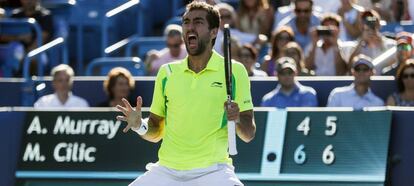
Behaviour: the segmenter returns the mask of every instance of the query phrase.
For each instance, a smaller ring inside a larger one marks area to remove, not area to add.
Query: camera
[[[375,30],[375,29],[377,26],[377,19],[375,17],[371,16],[367,16],[366,18],[365,16],[364,23],[364,24],[368,26],[370,28],[374,30]]]
[[[318,26],[316,29],[318,37],[319,36],[330,36],[332,35],[332,31],[329,27],[325,26]]]

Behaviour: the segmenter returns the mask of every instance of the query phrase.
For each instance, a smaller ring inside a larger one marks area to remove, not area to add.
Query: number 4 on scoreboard
[[[310,117],[308,116],[297,126],[296,130],[297,128],[297,131],[302,131],[305,136],[307,136],[309,134],[310,130]]]

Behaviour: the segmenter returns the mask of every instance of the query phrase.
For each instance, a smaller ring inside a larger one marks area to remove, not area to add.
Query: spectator
[[[361,17],[361,23],[362,35],[360,39],[357,43],[355,49],[351,55],[350,59],[359,54],[363,54],[371,58],[376,61],[374,65],[377,72],[382,72],[382,68],[386,66],[387,63],[394,58],[395,54],[392,50],[388,51],[390,49],[396,46],[395,40],[387,38],[381,34],[379,30],[380,28],[380,15],[373,9],[362,12]]]
[[[273,21],[272,16],[274,11],[272,7],[269,5],[268,0],[240,0],[238,12],[238,19],[236,27],[243,32],[251,33],[256,35],[263,34],[269,36],[272,26]]]
[[[314,107],[318,105],[317,101],[316,92],[313,88],[301,85],[295,78],[298,72],[296,66],[294,59],[287,57],[282,57],[277,60],[278,70],[277,76],[279,83],[275,89],[265,95],[262,100],[261,106],[266,107],[275,107],[279,108],[294,107]]]
[[[166,43],[167,47],[159,51],[153,50],[149,51],[146,58],[145,63],[149,72],[149,75],[156,75],[161,65],[174,61],[184,59],[187,54],[183,41],[182,36],[182,29],[180,25],[171,24],[166,27],[164,34],[166,38]]]
[[[412,38],[412,34],[404,31],[397,34],[397,52],[396,59],[388,66],[383,69],[382,72],[383,75],[390,75],[395,76],[397,71],[398,70],[401,63],[412,57],[413,53]]]
[[[310,70],[309,70],[305,67],[305,63],[304,60],[305,60],[302,48],[300,47],[298,43],[294,42],[288,42],[282,49],[281,56],[283,56],[290,57],[294,59],[296,63],[296,67],[298,72],[297,76],[313,76],[315,75],[314,71]]]
[[[44,8],[40,5],[39,0],[20,0],[22,7],[14,10],[11,16],[13,18],[34,18],[40,26],[42,31],[42,38],[44,43],[48,42],[52,39],[53,35],[53,19],[50,11]],[[36,43],[34,30],[31,35],[22,35],[15,37],[13,36],[2,38],[3,40],[12,41],[20,41],[26,46],[26,52],[38,47]]]
[[[395,92],[387,98],[387,105],[396,106],[414,106],[414,59],[407,59],[401,66],[398,70],[396,78],[398,88],[398,92]]]
[[[295,6],[294,4],[294,0],[289,0],[289,4],[287,4],[284,6],[278,7],[277,10],[274,15],[274,21],[273,25],[274,29],[284,18],[289,17],[295,16],[294,13]],[[315,7],[315,5],[312,9],[312,14],[316,15],[316,17],[322,13],[322,9],[321,11],[320,7]]]
[[[361,12],[363,8],[355,4],[358,0],[341,0],[341,6],[338,8],[337,13],[342,19],[340,26],[341,33],[340,31],[339,36],[339,38],[343,41],[352,41],[357,39],[361,35],[361,31],[359,27],[360,23],[360,18],[359,20],[360,14],[360,10]]]
[[[293,16],[289,16],[285,18],[278,23],[277,24],[276,29],[284,25],[290,26],[293,30],[295,34],[295,40],[300,44],[301,48],[305,48],[307,45],[311,43],[310,31],[312,27],[316,26],[321,24],[320,23],[319,16],[313,13],[313,0],[296,0],[294,1],[295,9],[294,8],[295,15]]]
[[[295,40],[293,30],[288,26],[282,26],[272,33],[271,42],[271,49],[269,54],[264,57],[264,61],[261,65],[262,70],[263,70],[270,76],[274,76],[275,68],[275,62],[280,56],[281,58],[281,50],[287,43]]]
[[[89,107],[88,102],[82,98],[74,95],[71,91],[72,90],[74,73],[73,69],[69,66],[65,64],[60,64],[52,69],[51,74],[53,78],[52,82],[52,86],[54,90],[53,94],[43,96],[37,100],[34,104],[34,108],[57,107],[61,108],[78,107]]]
[[[244,65],[247,71],[248,75],[248,76],[261,77],[265,77],[268,75],[264,71],[256,69],[255,65],[257,62],[258,53],[256,49],[252,45],[246,44],[241,47],[239,54],[239,58],[240,62]]]
[[[117,105],[122,103],[122,98],[124,98],[128,100],[132,100],[130,98],[130,94],[134,88],[135,86],[135,82],[130,72],[126,69],[122,67],[117,67],[115,68],[114,68],[108,73],[107,78],[104,82],[103,86],[105,91],[108,96],[108,100],[99,104],[98,106],[101,107],[114,107]],[[130,102],[133,103],[135,102]]]
[[[352,107],[356,110],[361,110],[365,107],[378,106],[383,106],[384,104],[383,100],[375,95],[370,88],[370,81],[371,76],[375,73],[374,67],[372,63],[372,59],[367,56],[361,54],[352,59],[353,60],[351,72],[354,77],[354,81],[351,85],[343,87],[339,87],[332,90],[329,96],[327,107]]]
[[[215,42],[214,49],[219,53],[223,55],[222,45],[223,43],[223,34],[224,26],[225,24],[229,24],[230,28],[231,37],[237,39],[242,45],[251,43],[250,44],[254,45],[262,43],[266,41],[261,41],[259,36],[258,35],[249,33],[243,32],[236,28],[235,29],[236,19],[237,15],[234,9],[231,5],[224,3],[220,3],[214,6],[219,10],[220,16],[220,24],[219,31],[217,35],[216,40],[218,42]]]
[[[311,30],[312,42],[308,54],[306,58],[306,65],[307,69],[314,70],[316,75],[321,76],[326,76],[345,75],[347,71],[347,65],[343,57],[342,42],[338,39],[339,29],[339,25],[341,21],[339,16],[335,14],[330,13],[324,15],[321,24],[324,26]]]

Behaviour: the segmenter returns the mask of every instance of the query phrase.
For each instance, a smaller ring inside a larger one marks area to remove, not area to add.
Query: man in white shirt
[[[52,86],[55,92],[51,94],[43,96],[36,101],[34,105],[35,108],[58,107],[62,108],[77,107],[89,107],[88,102],[84,99],[77,96],[73,95],[71,91],[73,83],[74,72],[72,68],[65,64],[60,64],[52,69],[51,74],[53,78],[52,82]]]
[[[365,107],[380,106],[384,106],[384,101],[373,93],[370,88],[370,78],[375,72],[374,67],[372,63],[372,59],[362,54],[354,57],[351,71],[355,79],[351,85],[343,87],[339,87],[332,90],[329,96],[327,107],[352,107],[356,110],[361,110]]]
[[[305,62],[308,69],[314,70],[317,76],[326,76],[345,75],[347,71],[347,64],[344,58],[344,53],[341,49],[344,47],[338,37],[339,35],[339,26],[342,19],[336,14],[328,13],[323,16],[321,21],[321,25],[322,25],[311,31],[312,43],[306,51],[306,58]]]

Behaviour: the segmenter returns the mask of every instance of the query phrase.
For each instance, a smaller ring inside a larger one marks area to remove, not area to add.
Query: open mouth
[[[189,34],[187,38],[188,44],[190,48],[195,48],[197,45],[197,36],[194,34]]]

